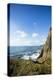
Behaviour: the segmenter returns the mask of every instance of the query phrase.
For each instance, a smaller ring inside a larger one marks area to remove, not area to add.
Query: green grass
[[[9,67],[9,68],[10,74],[9,72],[10,76],[20,76],[31,75],[35,75],[46,74],[50,74],[51,72],[51,59],[49,57],[44,63],[40,64],[39,63],[35,63],[31,60],[26,60],[20,59],[12,60],[14,59],[10,60]]]

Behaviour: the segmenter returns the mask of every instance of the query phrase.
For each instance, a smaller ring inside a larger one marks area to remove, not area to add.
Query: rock
[[[51,58],[51,35],[52,37],[51,32],[51,26],[50,28],[47,39],[41,51],[40,55],[37,59],[38,64],[39,63],[43,63],[44,62],[49,58]]]

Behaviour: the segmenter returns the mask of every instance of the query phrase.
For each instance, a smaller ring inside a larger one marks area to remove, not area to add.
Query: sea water
[[[40,54],[40,53],[42,46],[10,46],[9,49],[9,56],[12,58],[17,59],[15,58],[27,59],[25,60],[32,59],[36,59]]]

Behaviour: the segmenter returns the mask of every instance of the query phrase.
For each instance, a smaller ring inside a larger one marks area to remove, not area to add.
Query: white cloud
[[[32,37],[37,37],[38,35],[38,33],[34,33],[33,32]]]
[[[43,36],[37,33],[32,33],[31,37],[30,34],[27,33],[23,31],[18,30],[17,32],[16,30],[16,34],[12,37],[10,39],[10,44],[13,46],[25,46],[25,45],[29,46],[29,45],[33,46],[40,45],[44,44],[46,40],[46,36],[43,35]]]
[[[27,36],[27,33],[23,31],[18,30],[17,32],[16,30],[17,35],[19,35],[19,36],[24,38],[25,37]]]

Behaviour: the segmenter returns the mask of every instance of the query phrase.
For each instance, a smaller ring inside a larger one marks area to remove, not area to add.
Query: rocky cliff
[[[47,39],[42,49],[39,57],[38,56],[37,62],[42,63],[46,61],[47,59],[51,58],[51,35],[52,37],[51,32],[51,26],[50,28]]]

